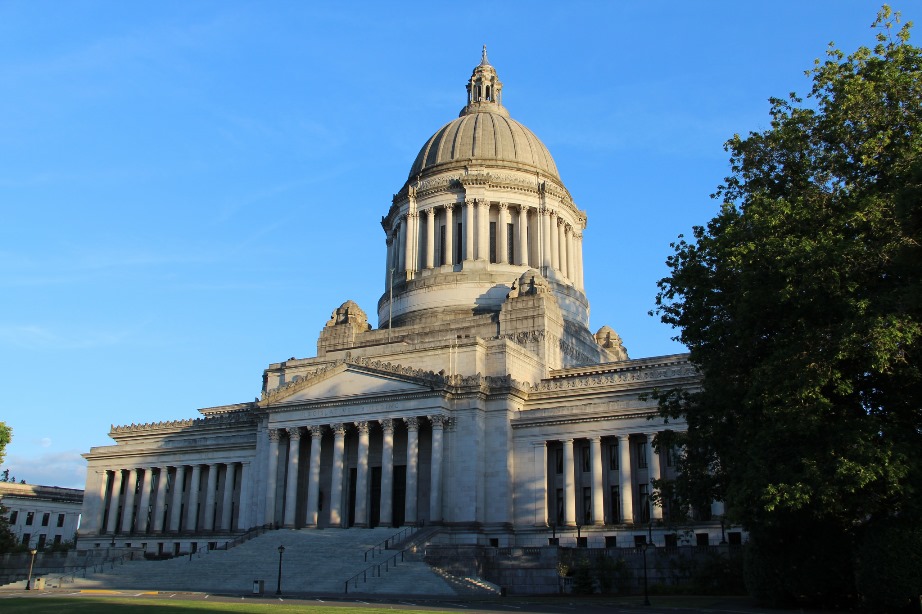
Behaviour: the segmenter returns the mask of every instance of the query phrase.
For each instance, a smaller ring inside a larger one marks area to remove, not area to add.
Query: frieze
[[[182,428],[225,425],[230,424],[246,424],[255,423],[255,418],[249,412],[237,411],[238,412],[212,415],[201,418],[175,420],[125,425],[110,425],[110,433],[126,433],[165,430],[171,430]]]

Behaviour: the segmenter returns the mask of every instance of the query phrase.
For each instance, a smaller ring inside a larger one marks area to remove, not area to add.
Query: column
[[[319,510],[319,488],[322,429],[322,425],[314,425],[308,427],[311,437],[311,444],[308,488],[307,511],[306,526],[315,527],[318,525]]]
[[[94,531],[98,534],[104,533],[106,527],[102,526],[105,515],[106,503],[105,497],[108,486],[108,473],[106,470],[98,471],[95,471],[95,477],[97,489],[97,499],[94,506],[96,519],[92,524],[87,523],[87,526],[81,527],[85,531]]]
[[[601,437],[599,436],[590,437],[590,458],[591,482],[592,521],[594,525],[600,525],[604,524],[603,482],[602,466]]]
[[[221,519],[219,528],[223,531],[232,531],[232,525],[233,497],[234,492],[235,476],[235,471],[236,463],[226,463],[225,476],[223,487],[223,492],[221,514]]]
[[[172,499],[170,512],[171,514],[169,530],[174,533],[179,531],[181,522],[182,499],[183,489],[185,478],[185,465],[176,466],[175,474],[172,486]]]
[[[542,235],[541,239],[542,253],[540,257],[542,268],[549,269],[552,265],[551,256],[550,241],[551,227],[550,223],[551,217],[551,211],[544,209],[541,213]],[[546,271],[542,271],[542,273],[546,273]]]
[[[464,252],[464,260],[474,260],[474,208],[476,204],[476,200],[468,198],[465,202],[465,209],[464,232],[465,239]]]
[[[135,493],[137,482],[137,469],[130,469],[126,475],[127,483],[125,486],[125,495],[123,501],[122,522],[121,533],[129,533],[133,531]]]
[[[563,461],[564,483],[564,496],[565,500],[564,515],[564,524],[567,526],[576,526],[576,520],[575,474],[574,451],[574,447],[572,439],[563,440]]]
[[[148,516],[152,483],[153,468],[149,467],[144,470],[144,475],[142,485],[141,495],[138,512],[137,529],[139,533],[147,533],[149,529]]]
[[[415,525],[417,521],[417,482],[418,460],[418,427],[419,423],[418,418],[412,417],[404,419],[408,429],[407,450],[406,489],[405,521],[407,525]]]
[[[169,470],[168,466],[161,466],[158,469],[157,490],[156,488],[154,509],[152,513],[153,517],[153,532],[158,534],[163,532],[164,518],[164,514],[166,503],[167,490]]]
[[[427,218],[426,241],[425,266],[426,269],[430,269],[434,268],[434,254],[435,232],[435,207],[431,207],[426,210]]]
[[[295,528],[297,501],[298,471],[301,432],[299,427],[287,428],[289,436],[288,471],[284,512],[284,519],[283,526],[286,528]]]
[[[204,531],[214,531],[216,510],[215,508],[216,500],[217,478],[218,466],[215,462],[208,465],[208,473],[205,497],[204,522]]]
[[[341,514],[343,471],[344,443],[345,431],[344,425],[340,423],[331,425],[334,435],[334,442],[331,474],[330,507],[330,519],[329,523],[331,527],[341,527],[342,523],[342,516]]]
[[[417,212],[409,212],[407,215],[405,264],[408,274],[418,271],[418,254],[419,232],[419,220]],[[408,275],[408,279],[413,276]]]
[[[406,261],[406,226],[405,217],[398,218],[396,229],[397,242],[395,248],[397,252],[397,272],[405,271]]]
[[[661,479],[660,455],[654,449],[653,444],[656,433],[652,432],[647,434],[647,441],[646,452],[650,486],[649,491],[651,498],[654,489],[653,480],[657,480]],[[651,519],[660,521],[663,517],[663,509],[662,505],[653,505],[651,500]]]
[[[477,199],[478,232],[477,247],[477,252],[476,259],[489,261],[489,202],[484,199]]]
[[[621,500],[621,509],[622,517],[621,521],[626,524],[632,524],[634,521],[633,506],[633,484],[631,474],[631,465],[630,444],[629,435],[624,434],[618,436],[618,441],[620,459],[619,466],[619,485]]]
[[[448,204],[445,208],[445,225],[446,229],[445,238],[445,261],[440,264],[444,265],[450,265],[454,264],[454,248],[453,244],[454,234],[453,209],[453,204]]]
[[[560,270],[559,247],[559,234],[558,230],[559,226],[559,219],[555,213],[552,213],[550,219],[550,233],[549,238],[551,262],[551,267],[556,270]]]
[[[527,224],[527,210],[524,205],[520,205],[518,219],[518,239],[514,250],[515,264],[520,265],[528,265]]]
[[[237,530],[248,530],[253,524],[252,516],[251,497],[250,491],[252,478],[251,473],[251,467],[249,462],[242,462],[239,467],[240,471],[240,482],[241,486],[240,490],[237,526]]]
[[[559,269],[563,277],[568,277],[567,272],[568,266],[566,244],[566,233],[565,235],[566,224],[562,218],[558,218],[558,224],[557,228],[558,232]]]
[[[192,472],[190,482],[187,515],[186,530],[192,532],[198,531],[198,514],[201,467],[200,463],[192,465]]]
[[[369,423],[364,421],[356,423],[359,435],[357,455],[356,494],[355,507],[355,527],[367,527],[368,523],[367,512],[368,508],[367,504],[368,492],[368,459],[369,437]]]
[[[106,530],[110,534],[117,532],[117,521],[118,511],[121,493],[122,481],[123,477],[121,468],[113,471],[113,478],[110,496],[108,520]]]
[[[382,465],[380,511],[380,523],[382,527],[390,527],[393,523],[393,442],[393,420],[388,418],[380,421],[383,432],[382,447]]]
[[[567,247],[567,277],[573,285],[576,285],[575,264],[573,233],[573,227],[567,225],[565,235]]]
[[[497,228],[497,255],[496,262],[504,264],[508,262],[507,226],[508,224],[508,204],[502,201],[499,205]]]
[[[547,451],[547,442],[533,443],[534,453],[534,479],[535,491],[534,495],[535,505],[535,516],[534,520],[535,526],[542,527],[546,527],[550,524],[548,516],[549,505],[548,498],[548,488],[547,465],[548,460]]]
[[[442,474],[443,442],[443,433],[446,417],[441,415],[429,416],[432,426],[431,474],[430,483],[430,510],[429,519],[431,523],[442,523],[442,486],[441,482]]]
[[[276,522],[277,475],[278,471],[280,430],[271,428],[268,430],[269,446],[268,473],[266,481],[267,485],[265,496],[266,512],[265,519],[265,523],[275,526]]]
[[[578,280],[577,286],[580,290],[584,290],[584,274],[583,261],[582,238],[582,233],[575,234],[575,243],[577,267],[576,276]]]
[[[385,290],[390,289],[391,279],[391,274],[390,269],[394,266],[393,262],[393,249],[394,241],[392,235],[388,233],[386,240],[386,257],[385,284],[384,286]]]

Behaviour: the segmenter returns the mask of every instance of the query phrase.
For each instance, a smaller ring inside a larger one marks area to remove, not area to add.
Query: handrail
[[[64,584],[69,577],[71,582],[75,580],[77,574],[82,572],[86,579],[87,571],[91,566],[93,569],[93,573],[104,570],[107,564],[110,569],[114,569],[116,563],[123,564],[128,560],[133,560],[134,553],[130,552],[117,557],[105,559],[101,562],[85,566],[57,576],[58,585]],[[49,574],[49,578],[56,577]]]
[[[368,572],[371,571],[371,577],[381,577],[381,569],[383,565],[385,572],[389,571],[391,564],[393,560],[393,567],[397,567],[398,563],[396,559],[400,557],[400,562],[404,562],[404,556],[408,549],[404,549],[399,551],[384,561],[380,563],[373,564],[356,574],[352,577],[345,581],[345,586],[344,593],[348,594],[350,582],[353,582],[356,588],[358,587],[358,579],[361,577],[363,583],[367,582]]]
[[[414,526],[407,526],[402,530],[365,551],[364,556],[364,561],[368,563],[368,554],[372,552],[372,559],[376,556],[379,550],[382,552],[388,549],[390,543],[391,544],[398,543],[405,533],[410,532],[414,532],[419,528]]]

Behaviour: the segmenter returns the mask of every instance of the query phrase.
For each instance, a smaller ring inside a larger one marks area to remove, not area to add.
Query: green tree
[[[677,327],[703,377],[700,390],[660,392],[660,410],[667,418],[687,420],[687,432],[665,434],[659,444],[685,446],[681,477],[671,494],[687,507],[704,505],[713,498],[726,501],[729,518],[749,530],[753,556],[748,577],[750,590],[777,603],[799,601],[823,602],[853,591],[852,553],[870,520],[917,517],[922,509],[922,282],[922,51],[909,43],[911,23],[899,26],[899,16],[885,6],[876,20],[877,44],[847,55],[833,47],[808,73],[814,82],[806,104],[794,94],[771,101],[771,128],[727,141],[732,172],[714,196],[723,202],[720,213],[704,227],[694,227],[692,240],[679,239],[669,260],[670,275],[660,281],[656,310],[663,321]]]
[[[4,422],[0,421],[0,465],[2,465],[5,455],[5,448],[7,444],[9,444],[12,438],[12,429]]]

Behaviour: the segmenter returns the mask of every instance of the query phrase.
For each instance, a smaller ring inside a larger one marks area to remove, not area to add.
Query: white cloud
[[[35,456],[13,455],[8,456],[1,469],[9,469],[11,477],[15,477],[17,481],[24,480],[30,484],[57,486],[71,488],[84,488],[86,476],[86,462],[77,451],[66,451],[42,454]]]

